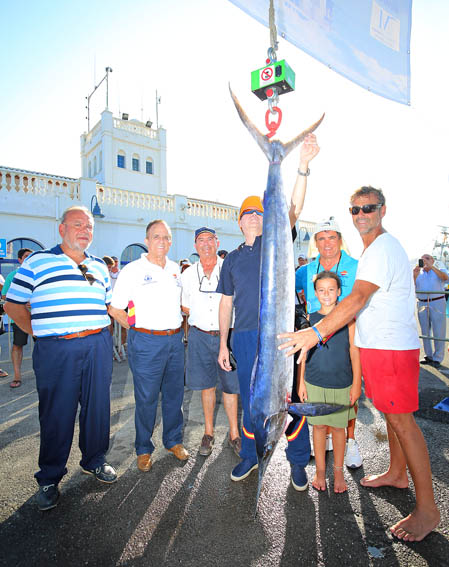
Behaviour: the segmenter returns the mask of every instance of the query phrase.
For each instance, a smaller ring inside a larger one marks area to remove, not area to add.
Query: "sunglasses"
[[[354,216],[358,215],[362,209],[364,214],[368,214],[372,213],[378,209],[379,209],[384,205],[378,204],[366,204],[362,206],[355,206],[349,207],[349,212]]]
[[[242,218],[244,215],[256,213],[259,216],[263,216],[263,212],[262,212],[258,210],[252,209],[254,210],[247,210],[242,213],[241,216]]]
[[[81,264],[77,266],[79,267],[78,268],[81,272],[85,280],[91,285],[96,281],[97,281],[95,277],[90,273],[88,271],[87,265]]]

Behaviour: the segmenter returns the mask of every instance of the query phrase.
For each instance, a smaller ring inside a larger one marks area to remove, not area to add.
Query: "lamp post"
[[[97,195],[93,195],[91,199],[91,203],[90,208],[92,214],[94,218],[104,218],[105,216],[102,212],[100,207],[98,203]]]

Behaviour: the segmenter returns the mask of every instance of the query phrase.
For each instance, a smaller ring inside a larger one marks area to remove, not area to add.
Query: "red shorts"
[[[366,396],[371,399],[375,408],[384,413],[388,414],[411,413],[418,410],[419,406],[418,386],[419,378],[419,349],[402,351],[360,348],[360,356]]]

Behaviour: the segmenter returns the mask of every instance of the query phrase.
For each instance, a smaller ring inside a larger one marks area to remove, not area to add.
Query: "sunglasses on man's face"
[[[247,210],[242,213],[241,217],[245,216],[244,215],[256,213],[259,216],[263,216],[263,212],[253,209],[255,210]]]
[[[79,267],[78,268],[81,272],[85,280],[91,285],[96,281],[97,281],[95,277],[90,273],[88,271],[87,265],[81,264],[77,266]]]
[[[366,204],[362,206],[355,206],[349,207],[349,212],[354,216],[358,215],[362,210],[364,214],[368,214],[372,213],[378,209],[379,209],[383,206],[380,204]]]

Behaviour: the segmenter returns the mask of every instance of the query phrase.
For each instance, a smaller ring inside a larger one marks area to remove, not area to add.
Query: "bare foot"
[[[327,487],[326,486],[325,472],[323,471],[316,471],[315,475],[312,482],[312,486],[318,491],[325,491]]]
[[[360,484],[365,487],[378,488],[376,487],[390,486],[403,489],[408,488],[409,484],[408,478],[405,472],[399,477],[390,473],[388,470],[387,472],[377,475],[375,474],[366,476],[360,480]]]
[[[431,531],[437,527],[440,521],[440,514],[437,508],[435,506],[434,510],[423,512],[416,509],[409,515],[390,527],[390,530],[395,537],[402,540],[411,542],[423,540]]]
[[[343,470],[343,467],[335,467],[334,465],[334,493],[343,493],[347,491],[347,485],[345,481]]]

